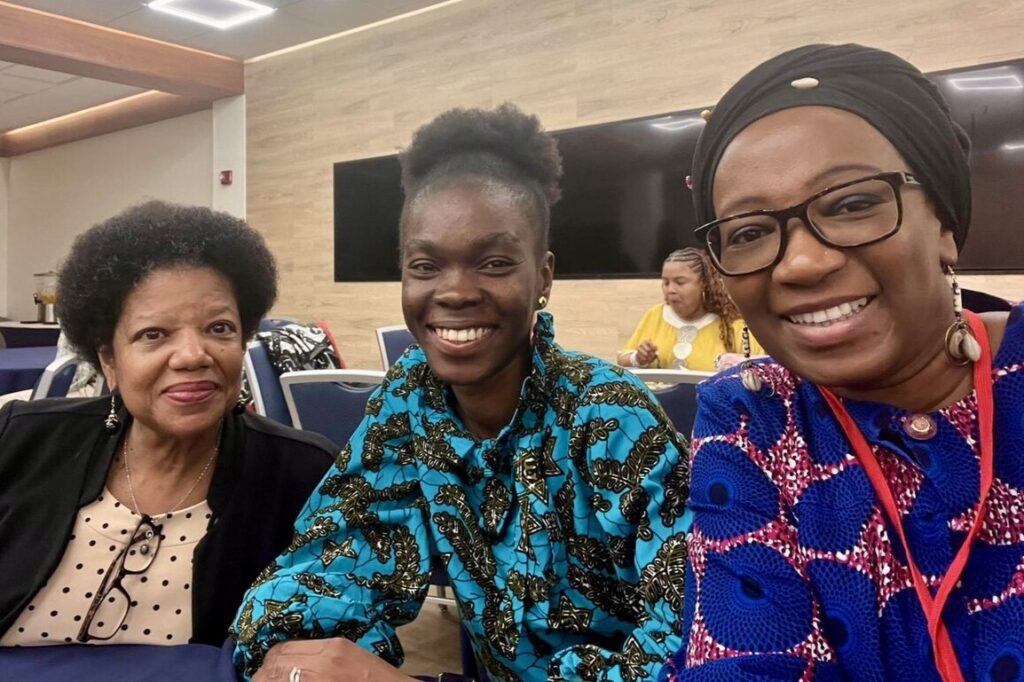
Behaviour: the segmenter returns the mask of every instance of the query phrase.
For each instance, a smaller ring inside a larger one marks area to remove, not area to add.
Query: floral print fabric
[[[467,432],[453,407],[450,391],[433,376],[419,347],[412,347],[389,372],[380,390],[369,401],[366,417],[297,522],[294,542],[248,592],[233,631],[239,643],[235,660],[248,676],[254,673],[268,647],[285,638],[345,636],[397,665],[404,658],[393,628],[414,619],[426,593],[433,554],[443,562],[474,650],[494,680],[648,680],[679,645],[686,554],[683,516],[687,478],[685,446],[652,395],[637,378],[597,358],[564,351],[554,344],[551,316],[542,312],[534,329],[533,370],[523,384],[517,413],[496,438],[480,441]]]

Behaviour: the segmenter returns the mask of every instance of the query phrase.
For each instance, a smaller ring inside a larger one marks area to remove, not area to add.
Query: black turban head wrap
[[[846,45],[810,45],[789,51],[760,64],[731,87],[714,109],[696,147],[692,176],[692,186],[698,225],[715,220],[712,198],[714,175],[725,148],[747,126],[772,113],[800,106],[826,106],[848,111],[866,120],[897,149],[934,202],[944,227],[952,231],[958,249],[962,249],[970,222],[971,198],[968,159],[970,143],[965,131],[951,119],[948,106],[936,86],[915,67],[891,53],[850,43]],[[796,81],[812,78],[817,80],[817,86],[800,88],[792,85]]]

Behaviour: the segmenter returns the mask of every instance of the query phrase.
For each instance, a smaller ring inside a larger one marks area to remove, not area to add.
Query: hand
[[[414,679],[400,673],[397,669],[353,642],[343,638],[292,640],[278,643],[269,650],[261,667],[253,678],[253,682],[297,682],[328,682],[409,682]],[[291,674],[293,670],[302,671],[296,675]]]
[[[715,368],[720,371],[723,370],[728,369],[744,361],[744,355],[737,353],[731,353],[727,352],[719,355],[715,361]]]
[[[644,340],[639,346],[636,351],[636,363],[643,368],[657,361],[658,357],[657,347],[651,340]]]

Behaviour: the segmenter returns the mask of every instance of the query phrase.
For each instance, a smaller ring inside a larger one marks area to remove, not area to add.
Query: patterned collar
[[[550,355],[557,347],[554,340],[554,322],[551,313],[538,311],[531,336],[532,352],[532,366],[530,378],[542,386],[545,385],[548,373],[548,367]]]

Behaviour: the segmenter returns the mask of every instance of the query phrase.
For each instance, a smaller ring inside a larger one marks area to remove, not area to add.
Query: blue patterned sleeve
[[[367,404],[367,415],[307,503],[296,523],[294,537],[288,548],[259,576],[246,595],[230,634],[237,640],[235,663],[247,679],[257,671],[268,649],[285,639],[346,637],[396,666],[402,664],[403,654],[393,629],[414,619],[426,595],[430,566],[425,514],[414,460],[411,455],[411,436],[401,388],[406,383],[402,366],[396,366]]]
[[[607,543],[613,558],[615,577],[611,580],[586,565],[570,568],[569,585],[581,590],[595,606],[595,613],[605,612],[619,618],[623,625],[621,645],[613,648],[594,644],[576,645],[555,655],[548,677],[569,682],[631,682],[654,679],[667,657],[681,645],[681,621],[686,554],[684,509],[688,480],[686,446],[656,400],[640,381],[628,373],[616,380],[594,386],[583,395],[573,430],[574,459],[585,464],[583,475],[591,487],[590,505],[600,531],[586,540]]]
[[[720,680],[756,681],[841,679],[816,615],[819,611],[806,564],[780,483],[798,474],[784,445],[806,447],[800,438],[785,439],[774,432],[786,425],[782,398],[765,389],[757,395],[745,390],[735,371],[729,376],[720,376],[701,385],[692,446],[690,497],[686,508],[692,514],[683,623],[685,643],[660,674],[662,682],[716,682]]]

